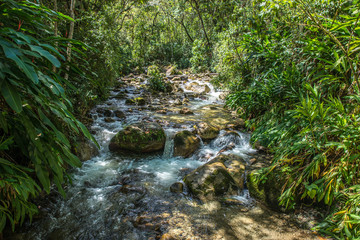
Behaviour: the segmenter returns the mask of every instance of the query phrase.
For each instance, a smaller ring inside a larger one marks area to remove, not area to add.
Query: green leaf
[[[30,78],[33,82],[37,84],[39,80],[37,75],[33,67],[28,64],[26,64],[24,60],[18,57],[23,55],[20,51],[19,49],[11,47],[11,46],[8,42],[0,40],[0,44],[2,47],[4,51],[6,57],[14,61],[20,69],[20,70],[24,72],[28,78]]]
[[[5,214],[0,212],[1,217],[0,220],[0,234],[2,232],[5,226],[6,222],[6,215]]]
[[[9,105],[15,112],[20,113],[22,110],[22,104],[20,96],[15,88],[6,81],[6,82],[3,83],[1,88],[1,92],[6,101]]]
[[[29,45],[32,51],[34,51],[38,53],[42,56],[49,60],[55,67],[59,68],[61,65],[59,60],[49,52],[41,47],[33,45]]]
[[[99,144],[97,142],[90,132],[88,130],[82,123],[78,121],[77,124],[80,128],[86,137],[94,142],[98,148],[100,148]]]
[[[49,174],[47,170],[48,169],[43,168],[40,164],[35,164],[35,171],[37,176],[44,188],[47,193],[51,192],[50,191],[50,185]]]

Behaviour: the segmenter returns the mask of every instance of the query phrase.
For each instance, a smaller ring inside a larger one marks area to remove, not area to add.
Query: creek
[[[195,75],[188,78],[179,77],[172,82],[178,89],[175,94],[147,95],[145,106],[129,105],[125,104],[126,99],[144,97],[143,85],[147,81],[145,77],[125,78],[111,93],[112,97],[91,111],[93,123],[90,129],[100,146],[99,154],[84,162],[82,167],[69,171],[73,182],[66,187],[67,198],[63,198],[54,190],[52,194],[39,203],[40,215],[34,219],[32,223],[27,223],[13,234],[9,234],[8,239],[131,239],[285,239],[310,239],[314,237],[309,231],[300,229],[280,214],[258,205],[245,189],[225,199],[203,203],[192,197],[185,187],[184,193],[172,193],[169,189],[174,182],[181,182],[186,174],[213,158],[223,149],[231,143],[235,144],[234,148],[225,150],[222,154],[232,154],[241,155],[248,163],[256,152],[249,143],[250,133],[232,130],[238,134],[225,134],[236,120],[229,112],[223,109],[223,102],[220,98],[222,93],[216,91],[209,81],[212,75],[200,77]],[[108,146],[112,137],[125,126],[140,121],[158,121],[166,131],[167,138],[164,151],[153,154],[115,153],[109,151]],[[190,158],[173,157],[174,136],[176,132],[187,129],[192,131],[194,124],[205,121],[217,125],[222,129],[218,137],[211,141],[201,143],[201,147]],[[185,106],[176,103],[180,97],[189,100],[186,107],[194,113],[190,115],[179,114],[179,110]],[[207,85],[205,93],[200,94],[189,87],[193,82],[195,87]],[[115,111],[125,113],[126,118]]]

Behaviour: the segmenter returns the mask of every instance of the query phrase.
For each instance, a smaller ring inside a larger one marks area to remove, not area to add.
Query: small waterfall
[[[223,131],[219,134],[221,135],[212,143],[213,147],[218,148],[222,148],[232,144],[235,146],[242,145],[245,143],[244,137],[239,132],[235,131]]]
[[[176,131],[175,131],[171,129],[167,129],[165,132],[166,136],[166,140],[163,155],[163,159],[168,159],[172,157],[173,156],[174,148],[174,138]]]

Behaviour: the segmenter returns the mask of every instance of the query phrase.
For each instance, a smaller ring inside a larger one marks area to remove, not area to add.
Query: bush
[[[165,92],[169,89],[170,85],[163,80],[164,76],[165,75],[161,73],[159,67],[155,65],[152,65],[148,67],[148,71],[147,74],[149,77],[148,84],[150,89],[154,91]]]

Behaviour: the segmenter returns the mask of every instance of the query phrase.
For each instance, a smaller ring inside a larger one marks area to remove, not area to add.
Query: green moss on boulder
[[[111,151],[126,150],[143,153],[152,152],[158,151],[163,149],[165,144],[166,139],[165,132],[159,124],[155,123],[137,123],[130,125],[116,134],[110,141],[109,148]]]
[[[210,140],[215,139],[218,135],[220,131],[219,128],[208,123],[204,122],[197,124],[197,131],[202,140]]]
[[[244,186],[245,163],[241,157],[234,155],[220,155],[209,162],[201,166],[189,174],[184,178],[184,182],[192,194],[202,200],[211,200],[217,197],[228,195],[236,194],[238,190],[243,188]]]
[[[255,170],[250,172],[247,176],[247,186],[249,190],[250,195],[254,198],[264,203],[268,206],[274,209],[280,210],[281,208],[279,205],[279,198],[281,195],[283,186],[286,184],[286,175],[278,169],[276,168],[267,175],[267,179],[263,181],[257,181],[257,175],[260,174],[259,170]]]
[[[200,139],[193,133],[189,131],[185,130],[177,133],[176,134],[174,138],[174,156],[179,156],[188,157],[196,151],[200,146]]]

